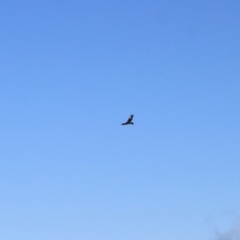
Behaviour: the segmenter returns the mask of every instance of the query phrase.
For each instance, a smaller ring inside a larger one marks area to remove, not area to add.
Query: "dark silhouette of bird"
[[[134,116],[133,114],[131,115],[130,116],[126,122],[124,123],[121,124],[123,125],[133,124],[131,125],[135,124],[133,123],[132,120]]]

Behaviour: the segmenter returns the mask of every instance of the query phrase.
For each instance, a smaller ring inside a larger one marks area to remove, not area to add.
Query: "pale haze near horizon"
[[[51,240],[88,240],[137,239],[200,240],[204,239],[233,240],[232,229],[239,229],[240,177],[240,152],[239,148],[240,132],[239,95],[240,81],[240,1],[189,1],[125,1],[50,1],[4,1],[0,5],[0,63],[1,127],[0,142],[1,146],[0,157],[0,220],[1,226],[0,239],[9,240]],[[134,113],[134,125],[120,126]]]

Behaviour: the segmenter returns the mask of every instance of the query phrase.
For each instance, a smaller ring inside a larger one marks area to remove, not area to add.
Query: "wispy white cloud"
[[[224,233],[221,233],[217,231],[215,232],[216,234],[216,236],[215,240],[240,240],[240,226],[237,226],[233,227],[228,231]]]

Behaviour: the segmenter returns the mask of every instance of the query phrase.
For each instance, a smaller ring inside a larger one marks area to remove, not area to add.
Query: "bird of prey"
[[[134,124],[132,121],[132,120],[134,116],[133,114],[131,115],[130,116],[126,122],[124,123],[121,124],[123,125]]]

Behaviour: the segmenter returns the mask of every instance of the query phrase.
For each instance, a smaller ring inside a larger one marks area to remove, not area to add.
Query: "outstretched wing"
[[[131,115],[130,116],[128,120],[127,119],[127,124],[130,124],[131,123],[134,116],[133,114]]]

